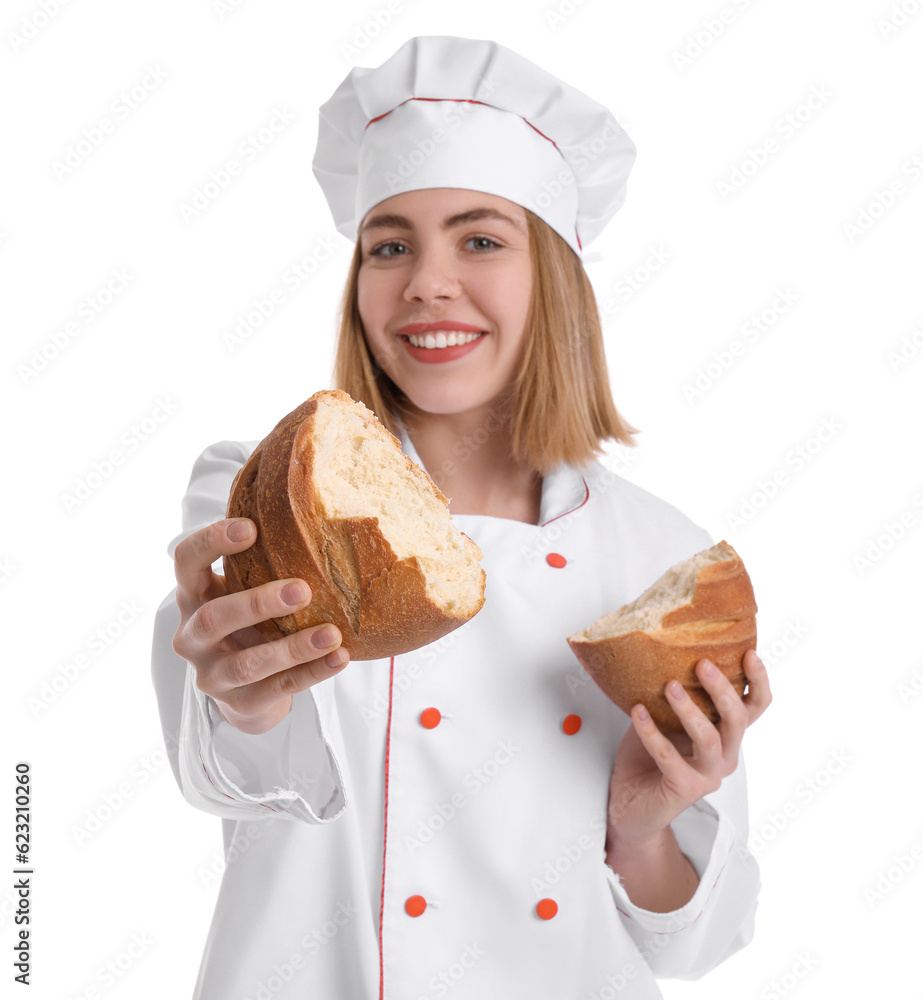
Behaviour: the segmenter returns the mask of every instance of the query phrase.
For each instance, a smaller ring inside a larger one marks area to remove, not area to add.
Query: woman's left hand
[[[744,731],[769,707],[771,696],[766,669],[754,650],[748,650],[742,662],[750,690],[742,699],[725,676],[707,660],[698,661],[696,673],[720,713],[720,720],[714,725],[675,680],[666,684],[666,697],[684,726],[685,733],[664,735],[641,705],[634,706],[631,713],[632,724],[619,745],[610,783],[608,815],[608,840],[616,839],[625,845],[650,841],[661,835],[676,816],[721,785],[723,779],[735,771]]]

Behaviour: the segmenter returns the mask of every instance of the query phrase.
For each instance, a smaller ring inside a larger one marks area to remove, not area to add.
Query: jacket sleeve
[[[705,797],[677,817],[671,825],[680,847],[701,878],[695,894],[681,909],[663,914],[645,910],[632,903],[613,868],[606,866],[613,897],[623,923],[656,978],[698,979],[749,943],[753,935],[760,879],[757,861],[747,847],[748,829],[745,769],[742,753],[736,771],[725,779],[718,791]]]
[[[174,651],[172,643],[180,618],[173,590],[164,600],[156,613],[153,637],[152,670],[166,746],[174,775],[186,800],[195,807],[225,818],[264,817],[270,814],[321,824],[338,818],[346,804],[342,772],[330,738],[333,709],[330,684],[321,684],[294,695],[291,712],[269,732],[257,735],[242,733],[224,719],[213,700],[197,689],[194,668]],[[179,542],[193,532],[224,517],[232,479],[253,448],[238,442],[221,442],[206,449],[195,463],[183,505],[183,531],[167,547],[171,558]]]

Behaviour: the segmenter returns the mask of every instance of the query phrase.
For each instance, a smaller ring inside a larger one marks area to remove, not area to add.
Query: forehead
[[[525,211],[520,205],[499,196],[472,190],[452,188],[432,188],[400,193],[382,201],[369,210],[360,227],[360,233],[388,228],[411,229],[426,225],[438,225],[445,230],[477,221],[488,220],[518,231],[523,237],[528,233]]]

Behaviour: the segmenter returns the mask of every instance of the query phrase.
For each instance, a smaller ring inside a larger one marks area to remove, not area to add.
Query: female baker
[[[489,41],[447,37],[412,38],[378,69],[354,68],[322,109],[314,168],[340,231],[357,241],[343,302],[335,384],[371,407],[450,498],[453,519],[483,550],[488,592],[483,610],[466,625],[430,646],[387,660],[349,663],[335,627],[321,626],[269,643],[251,626],[310,602],[306,584],[285,579],[230,596],[212,564],[256,539],[252,521],[222,519],[232,478],[254,445],[223,442],[198,458],[184,505],[184,532],[173,545],[178,585],[159,611],[154,648],[155,678],[176,775],[187,801],[223,818],[227,863],[195,995],[199,998],[511,998],[659,997],[656,977],[699,977],[749,941],[760,879],[747,843],[746,787],[738,756],[743,733],[771,701],[765,671],[753,650],[743,658],[750,689],[742,699],[706,660],[696,670],[722,716],[713,726],[674,681],[665,691],[687,732],[667,739],[639,705],[627,716],[606,699],[569,652],[565,638],[637,596],[669,566],[712,544],[710,536],[671,506],[604,468],[595,458],[604,439],[631,441],[609,395],[598,312],[580,259],[583,249],[621,205],[635,148],[608,110],[506,48]]]

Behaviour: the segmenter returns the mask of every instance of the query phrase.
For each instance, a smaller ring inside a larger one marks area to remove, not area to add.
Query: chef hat
[[[412,37],[378,68],[354,67],[322,107],[313,170],[327,200],[339,232],[354,241],[366,212],[384,199],[405,191],[441,187],[466,188],[500,196],[533,211],[560,235],[578,254],[602,229],[624,202],[627,179],[637,150],[611,113],[603,106],[511,50],[493,41],[447,36]]]

